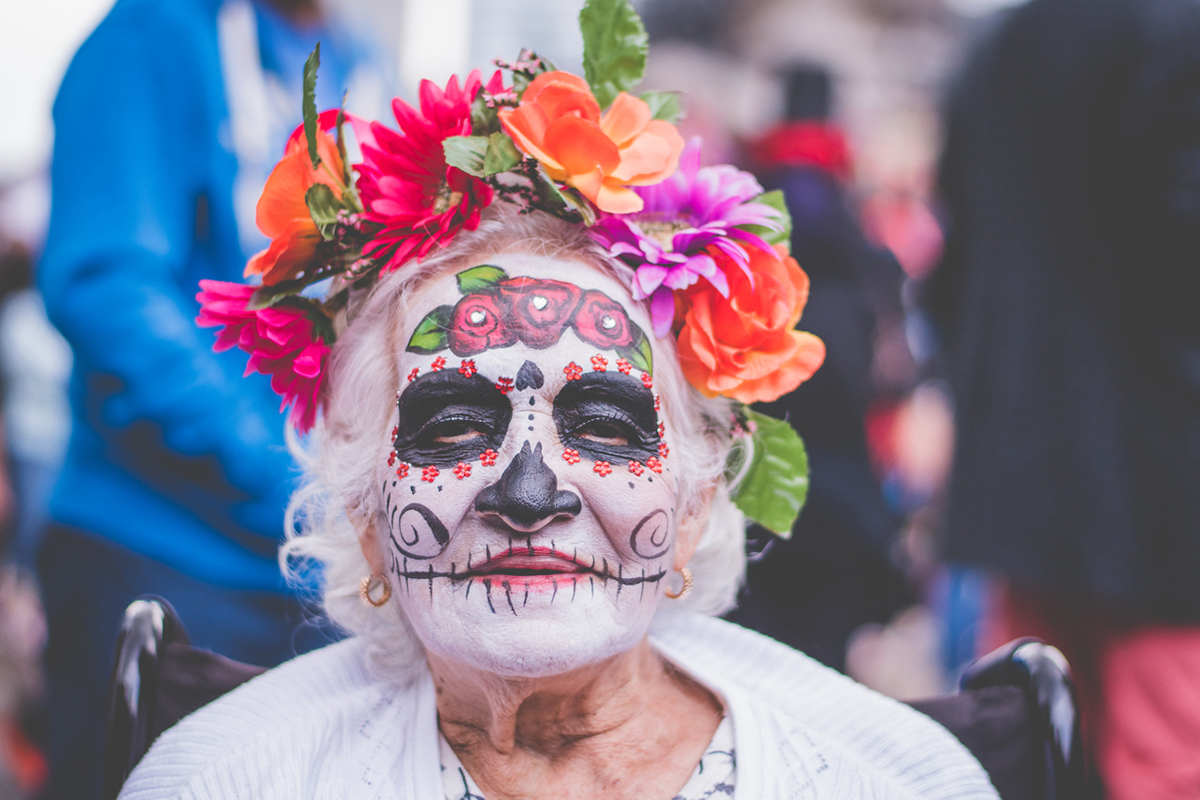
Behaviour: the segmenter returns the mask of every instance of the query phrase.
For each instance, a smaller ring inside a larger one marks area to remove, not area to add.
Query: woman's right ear
[[[373,575],[382,575],[384,571],[384,563],[375,522],[366,520],[357,514],[353,513],[348,510],[347,515],[357,530],[360,547]]]

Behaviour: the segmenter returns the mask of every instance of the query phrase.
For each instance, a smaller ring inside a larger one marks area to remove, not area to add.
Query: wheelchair
[[[985,769],[1003,800],[1077,800],[1085,797],[1086,781],[1077,702],[1069,667],[1059,651],[1035,639],[1018,639],[973,662],[964,672],[957,694],[908,703],[944,726],[972,752]],[[191,646],[185,627],[170,604],[162,598],[145,595],[128,606],[119,635],[111,685],[109,729],[105,755],[103,800],[115,800],[126,778],[161,733],[187,715],[265,671]]]

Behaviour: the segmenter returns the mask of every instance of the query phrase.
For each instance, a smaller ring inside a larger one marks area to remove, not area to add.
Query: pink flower
[[[363,218],[379,227],[363,252],[388,259],[384,271],[393,270],[411,258],[421,259],[433,249],[447,246],[460,229],[475,230],[482,210],[493,201],[493,191],[485,182],[447,164],[442,143],[449,137],[471,135],[471,104],[482,84],[478,70],[472,72],[461,89],[455,75],[443,90],[428,80],[420,83],[420,111],[397,98],[392,104],[399,127],[398,132],[380,123],[371,123],[374,144],[363,143],[358,185],[365,211]],[[488,83],[488,92],[499,93],[505,91],[499,70]]]
[[[220,326],[214,350],[220,352],[236,346],[250,354],[245,375],[254,372],[270,375],[272,388],[282,397],[281,410],[292,405],[291,418],[298,431],[305,432],[312,429],[321,399],[322,378],[330,349],[305,310],[291,306],[279,306],[256,310],[246,308],[257,287],[202,279],[197,297],[202,306],[196,322],[203,327]]]

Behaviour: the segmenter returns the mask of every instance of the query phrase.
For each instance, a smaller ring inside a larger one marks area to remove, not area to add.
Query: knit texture
[[[427,800],[443,796],[434,692],[428,672],[412,686],[396,686],[371,673],[364,643],[353,639],[304,655],[255,679],[182,721],[159,739],[128,780],[120,800],[180,799],[231,800],[289,800],[337,798]],[[657,651],[722,697],[732,721],[738,761],[735,800],[952,798],[966,800],[998,797],[979,764],[946,730],[914,710],[875,693],[786,646],[728,623],[691,614],[662,619],[650,636]]]

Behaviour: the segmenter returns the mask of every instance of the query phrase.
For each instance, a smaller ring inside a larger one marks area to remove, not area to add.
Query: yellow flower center
[[[439,214],[445,213],[449,209],[460,204],[463,198],[463,192],[451,191],[447,181],[442,181],[437,188],[434,199],[433,208],[434,213]]]
[[[670,250],[674,234],[691,227],[686,222],[677,219],[673,220],[638,220],[637,224],[644,234],[658,243],[666,249]]]

